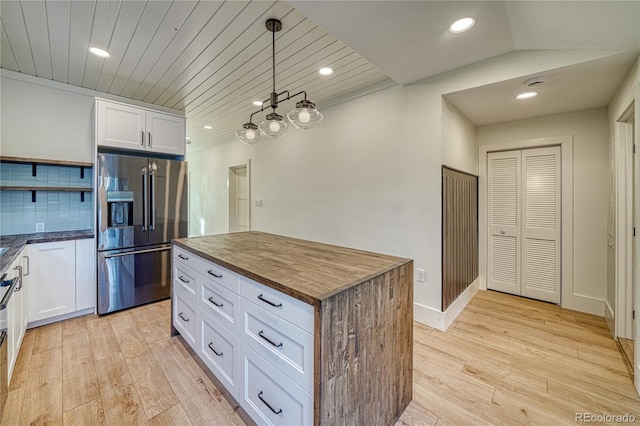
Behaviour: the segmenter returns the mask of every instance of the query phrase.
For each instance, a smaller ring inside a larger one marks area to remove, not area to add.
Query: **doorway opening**
[[[241,232],[251,230],[250,217],[250,164],[248,160],[247,162],[241,164],[229,167],[229,176],[228,180],[229,194],[229,232]]]
[[[634,381],[638,390],[640,386],[640,381],[638,377],[639,365],[638,353],[639,351],[635,315],[637,308],[636,300],[638,296],[637,281],[639,277],[640,255],[637,238],[637,218],[640,211],[639,203],[640,197],[635,196],[638,190],[638,166],[634,136],[635,116],[635,109],[632,103],[616,122],[614,145],[616,176],[615,197],[615,241],[614,245],[615,261],[615,335],[629,364],[633,366]]]

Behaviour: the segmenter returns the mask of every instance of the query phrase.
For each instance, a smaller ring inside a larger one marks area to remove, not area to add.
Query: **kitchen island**
[[[412,399],[413,297],[413,260],[313,242],[254,231],[173,240],[172,332],[180,334],[231,395],[257,424],[394,424]]]

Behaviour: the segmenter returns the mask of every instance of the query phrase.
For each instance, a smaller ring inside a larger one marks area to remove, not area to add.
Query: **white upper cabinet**
[[[96,99],[96,129],[97,145],[101,146],[174,155],[185,155],[185,118],[115,102]]]

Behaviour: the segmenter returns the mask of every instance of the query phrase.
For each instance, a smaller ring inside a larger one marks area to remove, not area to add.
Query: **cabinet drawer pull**
[[[224,307],[222,306],[225,304],[221,303],[220,304],[216,302],[211,298],[213,297],[209,297],[208,300],[211,303],[218,307]]]
[[[189,319],[184,317],[182,312],[181,312],[178,314],[181,319],[186,322],[189,322]]]
[[[282,347],[283,345],[283,343],[281,342],[277,344],[273,341],[267,337],[263,334],[263,330],[260,330],[260,332],[258,334],[261,338],[265,340],[275,347]]]
[[[263,392],[261,390],[258,395],[258,397],[274,414],[278,415],[282,413],[282,409],[277,410],[277,411],[266,401],[262,397]]]
[[[212,347],[212,343],[211,341],[208,345],[209,349],[215,353],[215,355],[220,356],[224,355],[223,354],[223,352],[218,352]]]
[[[222,278],[222,274],[218,275],[213,272],[212,270],[208,270],[207,272],[211,275],[218,279]]]
[[[281,308],[282,307],[282,303],[276,304],[267,299],[264,298],[262,294],[261,293],[258,297],[258,299],[272,306],[277,308]]]
[[[190,281],[186,279],[182,276],[179,276],[178,279],[183,282],[183,283],[188,284]]]
[[[145,143],[144,132],[145,131],[141,130],[141,146],[143,146],[144,148]]]
[[[182,255],[183,254],[178,254],[178,257],[184,260],[188,260],[190,258]]]

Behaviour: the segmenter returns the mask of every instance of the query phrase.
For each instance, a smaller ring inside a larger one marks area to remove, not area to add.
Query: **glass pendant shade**
[[[250,146],[258,143],[263,140],[264,136],[259,129],[258,126],[251,122],[243,124],[243,129],[236,132],[237,138],[242,142]]]
[[[316,108],[313,102],[306,100],[302,100],[296,103],[295,109],[288,113],[287,116],[292,125],[299,129],[309,129],[315,127],[323,119],[323,115]]]
[[[274,112],[267,114],[264,121],[259,125],[260,132],[264,135],[270,138],[278,138],[283,136],[287,134],[288,128],[288,124],[284,120],[282,116]]]

